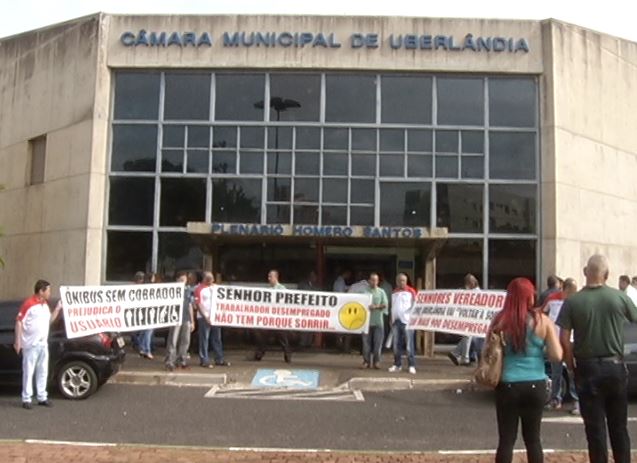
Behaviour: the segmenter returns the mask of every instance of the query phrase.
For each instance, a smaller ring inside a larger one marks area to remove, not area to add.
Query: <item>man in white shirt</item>
[[[19,355],[22,351],[22,367],[23,371],[22,386],[22,408],[32,410],[33,382],[34,374],[36,381],[36,389],[38,405],[48,407],[52,406],[46,389],[48,376],[48,365],[49,361],[48,344],[49,326],[58,316],[63,305],[59,301],[52,315],[47,302],[51,294],[51,288],[49,282],[42,280],[38,280],[35,285],[33,295],[24,301],[16,318],[14,349]]]
[[[414,330],[406,330],[410,315],[415,303],[416,291],[413,287],[409,286],[407,275],[403,273],[399,273],[396,278],[397,287],[392,294],[392,312],[391,314],[394,358],[394,365],[389,368],[389,372],[399,372],[402,368],[402,356],[405,348],[407,357],[410,374],[416,374],[415,361],[415,347]]]

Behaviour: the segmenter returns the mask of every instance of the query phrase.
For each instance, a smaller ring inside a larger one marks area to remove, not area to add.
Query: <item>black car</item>
[[[49,338],[49,383],[55,383],[64,398],[75,400],[85,399],[91,395],[113,375],[118,371],[125,357],[124,340],[119,334],[102,333],[80,338],[67,339],[63,320],[61,316],[51,326]],[[0,302],[0,384],[11,385],[20,385],[22,372],[21,357],[13,350],[15,321],[21,302],[12,300],[11,302]]]

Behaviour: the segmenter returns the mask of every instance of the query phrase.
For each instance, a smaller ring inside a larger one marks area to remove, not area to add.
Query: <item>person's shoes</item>
[[[178,366],[180,367],[179,368],[183,370],[190,370],[190,366],[186,364],[182,364]]]
[[[203,368],[211,369],[215,367],[212,364],[208,363],[200,363],[200,366]]]
[[[369,363],[364,361],[361,366],[360,368],[362,369],[366,369],[370,368],[370,367]]]
[[[380,363],[374,363],[373,365],[373,369],[376,369],[377,370],[381,369],[380,365],[378,364]]]
[[[291,363],[291,354],[285,353],[284,354],[284,359],[285,363]]]
[[[449,352],[447,356],[448,356],[450,360],[455,364],[453,365],[459,366],[460,364],[458,357],[452,352]]]
[[[32,410],[32,406],[31,402],[22,402],[22,408],[28,410]]]
[[[231,363],[226,361],[221,361],[223,362],[215,362],[215,366],[220,366],[227,367],[231,366]]]
[[[581,413],[578,405],[576,405],[570,412],[571,415],[576,416],[581,416]]]
[[[139,355],[144,358],[151,360],[154,359],[154,355],[153,357],[152,353],[141,353],[141,351]]]
[[[166,364],[165,367],[166,371],[167,371],[171,372],[175,370],[175,366],[171,364]]]
[[[416,374],[416,370],[415,367],[411,366],[410,366],[408,371],[409,371],[410,374],[414,375]]]
[[[399,372],[401,371],[401,367],[394,365],[392,365],[388,370],[388,372],[393,373]]]
[[[38,406],[41,406],[51,408],[53,405],[50,400],[45,400],[43,401],[38,401]]]
[[[263,354],[261,353],[255,353],[253,359],[255,361],[261,361],[263,357]]]
[[[562,403],[557,400],[554,399],[550,401],[545,407],[546,410],[558,410],[562,408]]]

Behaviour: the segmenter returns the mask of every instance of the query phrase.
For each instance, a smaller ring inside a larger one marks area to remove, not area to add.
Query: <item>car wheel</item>
[[[73,400],[80,400],[85,399],[94,393],[98,387],[98,378],[93,368],[86,363],[81,361],[71,361],[66,363],[62,366],[58,375],[58,389],[65,398]]]

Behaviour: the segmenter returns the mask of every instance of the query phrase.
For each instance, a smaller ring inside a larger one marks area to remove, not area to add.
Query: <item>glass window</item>
[[[174,278],[177,271],[193,270],[202,268],[203,262],[203,254],[200,245],[194,240],[192,236],[186,233],[172,232],[160,232],[158,236],[158,273],[169,277],[171,282]]]
[[[155,72],[115,72],[115,86],[114,119],[158,119],[160,83],[160,74]]]
[[[461,133],[462,153],[483,154],[484,152],[484,131],[462,131]]]
[[[380,131],[380,152],[386,151],[397,152],[404,152],[404,131],[395,129],[385,129]]]
[[[347,207],[335,206],[322,206],[322,225],[347,225]]]
[[[350,225],[374,225],[374,207],[350,207]]]
[[[363,203],[374,204],[375,195],[374,194],[374,187],[375,183],[374,180],[367,180],[351,179],[351,203]]]
[[[324,128],[324,144],[323,148],[327,150],[348,150],[348,129],[332,128]]]
[[[113,137],[111,171],[120,171],[155,172],[156,168],[157,148],[157,129],[156,125],[113,125]]]
[[[252,152],[242,151],[240,154],[240,174],[263,174],[264,164],[263,152]]]
[[[447,77],[439,77],[436,82],[437,88],[437,108],[438,124],[449,125],[483,125],[484,121],[484,101],[483,78]]]
[[[275,127],[270,127],[268,130],[268,147],[271,149],[284,149],[291,150],[293,146],[293,142],[292,127],[281,127],[277,126]]]
[[[489,190],[489,230],[493,233],[535,233],[536,197],[537,185],[490,185]]]
[[[533,179],[536,177],[535,160],[536,159],[535,152],[536,148],[535,143],[536,137],[535,133],[490,132],[490,138],[489,156],[489,174],[491,179]]]
[[[323,202],[332,203],[347,203],[348,191],[348,183],[347,179],[323,179],[323,188],[322,192],[323,198]]]
[[[267,223],[274,224],[290,224],[290,205],[278,205],[267,205]]]
[[[435,135],[436,137],[436,152],[439,153],[454,153],[454,154],[459,152],[458,145],[458,131],[436,131]]]
[[[432,177],[432,155],[416,154],[410,154],[408,157],[408,166],[407,173],[409,177]]]
[[[292,157],[292,153],[288,152],[280,152],[278,151],[274,152],[271,151],[267,153],[268,174],[291,174]]]
[[[265,76],[262,74],[242,74],[221,73],[216,74],[215,115],[215,120],[258,121],[264,120],[264,106]]]
[[[491,126],[522,127],[534,127],[536,124],[536,104],[537,100],[536,91],[536,85],[533,78],[489,78],[489,117]]]
[[[380,154],[380,177],[404,177],[404,155],[394,154]]]
[[[431,184],[420,182],[416,183],[396,182],[392,183],[388,182],[382,182],[380,188],[380,224],[386,226],[420,226],[425,227],[430,225],[430,208]]]
[[[170,148],[181,148],[185,146],[185,126],[181,125],[169,125],[165,124],[162,128],[162,146]]]
[[[163,149],[162,152],[162,161],[161,168],[162,172],[183,172],[184,153],[183,149],[176,150],[172,149]]]
[[[213,128],[213,148],[231,148],[237,146],[237,127],[218,126]]]
[[[320,157],[319,153],[309,152],[298,152],[298,150],[295,154],[295,175],[319,175],[320,171]]]
[[[136,271],[142,271],[146,272],[151,270],[152,246],[152,232],[111,231],[107,232],[106,278],[109,281],[131,281]]]
[[[210,74],[204,73],[165,73],[165,90],[164,119],[171,120],[208,120],[210,108],[210,95],[211,79]]]
[[[110,182],[109,215],[109,225],[116,225],[153,226],[153,211],[155,184],[155,178],[117,177],[111,177]]]
[[[438,155],[436,157],[436,177],[443,178],[458,178],[458,156]]]
[[[321,77],[317,74],[284,74],[272,73],[270,76],[270,89],[271,101],[270,120],[297,121],[318,121],[320,117],[320,93]]]
[[[536,240],[503,240],[493,239],[489,241],[489,289],[505,289],[510,281],[518,277],[526,277],[535,283],[536,265]]]
[[[294,202],[318,202],[319,194],[319,178],[296,178],[294,188]]]
[[[383,75],[381,79],[382,122],[387,123],[401,123],[430,124],[432,111],[432,78],[419,76],[397,76]]]
[[[483,274],[483,243],[482,239],[458,239],[450,238],[444,244],[436,257],[436,286],[439,288],[445,288],[454,289],[463,287],[464,276],[470,273],[475,276],[478,280],[480,287],[484,287]]]
[[[351,132],[352,132],[352,151],[369,151],[376,152],[376,129],[358,129],[354,128]]]
[[[461,170],[462,178],[473,179],[484,179],[484,160],[483,156],[461,156]]]
[[[426,152],[430,153],[433,151],[432,132],[431,130],[407,130],[408,142],[408,151],[413,152]]]
[[[187,172],[191,173],[208,174],[210,154],[208,150],[187,150]]]
[[[213,179],[212,221],[228,223],[260,223],[261,198],[261,187],[262,181],[259,179],[223,179]]]
[[[320,138],[321,136],[319,128],[307,127],[296,127],[296,149],[320,150]]]
[[[437,200],[437,226],[442,227],[447,227],[450,233],[479,233],[483,231],[483,185],[467,184],[439,183],[436,186]]]
[[[188,147],[199,148],[208,148],[210,143],[210,126],[188,126]]]
[[[376,96],[376,78],[372,75],[362,75],[328,74],[326,77],[326,114],[325,118],[327,122],[375,122]]]
[[[240,144],[242,148],[249,148],[262,149],[264,146],[264,129],[261,127],[240,127]]]
[[[344,176],[348,175],[348,158],[347,153],[323,153],[323,175],[337,175]]]
[[[161,181],[160,226],[180,226],[185,227],[188,221],[204,221],[205,217],[206,189],[206,183],[205,179],[182,178],[163,178]]]
[[[212,172],[216,174],[236,173],[237,163],[237,156],[236,152],[232,151],[215,151],[213,154],[213,163]]]
[[[351,163],[352,175],[359,176],[376,176],[376,154],[352,154],[351,159]]]
[[[272,178],[269,178],[267,182],[267,201],[285,202],[289,202],[291,198],[291,182],[290,178],[285,178],[276,177]]]
[[[301,224],[314,225],[318,224],[318,206],[296,205],[294,208],[294,224]]]

